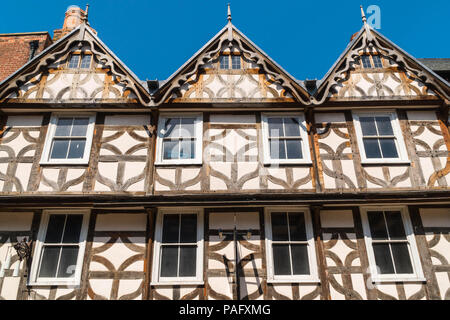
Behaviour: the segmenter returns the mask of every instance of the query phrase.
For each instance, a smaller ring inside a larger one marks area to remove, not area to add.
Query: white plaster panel
[[[8,143],[2,142],[1,144],[9,147],[13,149],[14,151],[14,155],[17,156],[20,151],[24,148],[32,144],[32,143],[27,141],[24,137],[22,131],[16,138],[11,141],[7,142]],[[6,139],[15,133],[10,131],[6,134],[4,139]],[[28,156],[33,156],[35,152],[34,150],[30,151],[29,151],[25,154]],[[8,155],[5,151],[1,151],[3,152],[0,152],[0,156],[8,156]]]
[[[8,116],[6,126],[9,127],[40,127],[42,123],[42,116],[37,116],[39,115],[33,116],[27,116],[21,115],[19,116]]]
[[[437,121],[437,117],[435,112],[431,110],[429,111],[409,111],[405,112],[407,113],[408,120],[413,121]]]
[[[142,289],[142,285],[143,281],[140,279],[134,279],[130,280],[126,279],[128,280],[120,280],[118,290],[118,298],[123,297],[121,296],[127,295],[133,293],[138,290]],[[132,300],[139,300],[143,297],[142,296],[141,294]]]
[[[173,299],[173,288],[168,286],[155,286],[155,291],[156,289],[157,293],[163,296],[168,298],[169,299]]]
[[[2,289],[0,293],[0,296],[4,298],[6,300],[16,300],[20,282],[21,278],[19,277],[5,277],[3,280],[3,284]]]
[[[0,213],[0,231],[27,231],[31,229],[31,225],[33,217],[33,213],[24,212],[16,213]]]
[[[339,258],[342,263],[345,263],[345,260],[348,254],[354,251],[354,250],[347,246],[344,242],[340,235],[334,246],[327,250],[332,252]],[[327,266],[337,266],[337,262],[336,264],[331,258],[327,257],[326,256],[326,260]],[[331,239],[332,235],[331,233],[323,233],[324,243],[326,243]],[[355,236],[356,235],[352,233],[348,233],[347,235],[349,239],[350,240],[355,243],[356,241]]]
[[[175,169],[167,169],[157,168],[156,170],[158,175],[162,178],[166,180],[170,181],[174,183],[175,181]]]
[[[129,258],[136,255],[141,254],[131,250],[124,244],[120,238],[119,237],[115,243],[112,246],[106,250],[98,254],[100,256],[105,258],[111,262],[115,269],[115,270],[119,270],[122,264]],[[143,271],[143,261],[136,261],[127,267],[124,271]],[[109,240],[106,238],[95,237],[94,240],[96,245],[103,240],[103,244]],[[140,240],[140,243],[146,242],[143,236]],[[137,242],[133,244],[138,245]],[[143,251],[145,248],[143,245]]]
[[[414,294],[418,293],[422,288],[422,284],[412,283],[404,283],[404,285],[405,295],[407,300],[411,298]],[[424,295],[425,296],[420,299],[422,300],[426,299],[426,296]]]
[[[361,274],[351,274],[351,277],[353,289],[354,290],[361,296],[363,300],[367,300],[366,287],[363,275]]]
[[[351,210],[323,210],[320,212],[321,224],[322,228],[350,228],[354,227],[353,216]]]
[[[377,289],[381,291],[383,293],[393,297],[396,299],[399,299],[397,290],[395,284],[377,283],[376,285]]]
[[[289,299],[293,299],[292,288],[291,284],[280,284],[274,283],[273,285],[273,289],[278,293],[285,296]]]
[[[137,176],[143,173],[146,166],[146,162],[127,162],[126,164],[125,162],[125,167],[123,181],[125,182],[129,179],[133,177]],[[141,180],[135,183],[134,183],[127,188],[127,191],[143,191],[145,190],[144,179],[143,177]]]
[[[147,214],[98,214],[97,217],[95,229],[97,231],[146,231],[146,222]]]
[[[180,289],[180,296],[181,298],[197,289],[196,287],[188,286],[181,286]],[[194,300],[198,300],[199,298],[197,295]]]
[[[330,285],[329,288],[330,288],[330,292],[331,300],[345,300],[345,295],[339,292],[335,289],[333,285]],[[337,283],[341,286],[343,286],[343,282],[342,277],[340,274],[333,274],[332,276],[334,277]]]
[[[209,228],[212,229],[232,229],[234,228],[234,224],[233,213],[231,212],[211,212],[209,215]]]
[[[225,182],[222,180],[213,176],[210,176],[210,190],[227,190],[228,188]]]
[[[450,278],[447,272],[437,272],[435,273],[437,281],[437,282],[441,296],[442,301],[443,300],[447,297],[450,296]]]
[[[210,123],[213,124],[254,124],[256,123],[256,119],[255,115],[242,115],[220,114],[212,114],[210,117]]]
[[[232,292],[231,285],[226,277],[208,277],[208,281],[209,287],[213,290],[218,293],[226,296],[230,298],[231,300],[232,296]],[[211,300],[215,299],[210,296],[207,298]]]
[[[183,168],[181,176],[182,183],[188,181],[197,177],[201,170],[200,168]]]
[[[58,299],[58,298],[71,293],[76,289],[72,288],[64,288],[58,287],[56,291],[55,300]],[[76,299],[76,295],[75,295],[69,300],[74,300]]]
[[[364,170],[370,175],[376,178],[380,179],[384,181],[384,176],[381,167],[365,167]],[[373,183],[368,180],[366,180],[367,184],[367,188],[381,188],[384,187]]]
[[[86,170],[84,169],[69,169],[67,173],[67,176],[66,181],[69,181],[78,178],[84,174]],[[74,185],[68,188],[67,191],[76,191],[81,192],[83,187],[84,180],[83,180],[78,184]]]
[[[450,227],[450,209],[448,208],[421,208],[420,210],[420,214],[422,222],[424,227]]]
[[[317,289],[318,286],[316,285],[300,284],[299,287],[299,294],[300,298],[302,298],[310,294]],[[312,300],[319,300],[320,298],[320,294],[319,294]]]
[[[112,289],[112,285],[114,280],[110,279],[90,279],[89,282],[90,286],[95,294],[100,295],[108,299],[110,298],[111,291]],[[91,299],[88,295],[88,299],[91,300]]]

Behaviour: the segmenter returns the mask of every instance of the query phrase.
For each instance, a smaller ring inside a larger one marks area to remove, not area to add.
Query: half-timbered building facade
[[[87,21],[87,12],[70,6],[64,26],[53,43],[0,83],[0,299],[252,299],[382,299],[450,299],[450,179],[449,82],[365,23],[329,71],[320,81],[295,79],[232,24],[230,11],[227,25],[165,81],[142,81],[103,43]]]

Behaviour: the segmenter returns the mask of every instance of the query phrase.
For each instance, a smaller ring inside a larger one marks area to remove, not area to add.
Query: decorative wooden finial
[[[88,21],[88,16],[89,6],[91,5],[87,4],[86,3],[85,15],[83,21],[87,23]]]
[[[228,3],[228,13],[227,18],[230,23],[232,19],[231,12],[230,3]]]
[[[362,18],[363,23],[366,24],[367,22],[366,16],[365,15],[364,10],[362,5],[360,5],[361,12]]]

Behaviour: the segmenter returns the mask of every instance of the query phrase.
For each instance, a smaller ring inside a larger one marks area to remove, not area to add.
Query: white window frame
[[[28,281],[28,285],[56,285],[79,286],[81,282],[81,276],[88,229],[89,222],[90,210],[86,209],[63,209],[61,210],[45,210],[42,217],[36,242],[35,250],[33,257],[32,265],[30,271],[30,276]],[[55,214],[61,214],[65,215],[70,214],[83,214],[83,220],[80,233],[79,248],[75,274],[73,278],[38,278],[38,271],[41,264],[42,254],[42,249],[45,243],[45,237],[46,237],[50,214],[51,216]]]
[[[157,215],[155,233],[154,249],[153,254],[152,277],[151,285],[203,285],[204,283],[203,277],[204,245],[204,213],[202,208],[159,208]],[[196,267],[196,277],[160,277],[160,251],[162,242],[163,218],[165,214],[197,214],[197,244]]]
[[[360,208],[362,219],[362,224],[368,257],[372,283],[381,282],[421,282],[425,281],[419,254],[411,222],[407,208],[403,206],[366,206]],[[377,268],[372,243],[373,243],[368,219],[367,212],[370,211],[399,211],[401,215],[408,245],[408,249],[410,256],[413,269],[413,273],[409,274],[379,274]]]
[[[361,164],[410,164],[411,162],[408,158],[404,137],[402,133],[396,111],[390,111],[385,110],[381,111],[352,111],[354,124],[361,158]],[[378,159],[374,158],[366,158],[366,152],[364,147],[362,130],[359,119],[364,116],[389,116],[394,135],[396,148],[397,148],[398,158],[382,158]]]
[[[92,113],[82,113],[78,114],[68,113],[57,113],[52,115],[50,121],[41,159],[40,164],[43,165],[61,164],[66,165],[87,165],[89,162],[91,148],[92,144],[95,122],[96,115]],[[85,149],[83,154],[83,158],[79,159],[50,159],[51,148],[57,126],[57,120],[62,117],[75,117],[73,118],[89,117],[89,122],[86,133],[86,140]]]
[[[265,233],[266,239],[265,243],[266,247],[267,269],[267,283],[319,283],[320,281],[318,273],[316,253],[311,216],[309,208],[303,207],[272,207],[268,208],[265,208]],[[310,275],[274,275],[274,266],[272,246],[272,230],[271,213],[273,212],[300,212],[304,213],[308,250],[308,256],[310,272]]]
[[[157,152],[155,165],[174,165],[197,164],[202,164],[202,160],[203,128],[203,114],[199,113],[185,113],[181,114],[167,113],[162,113],[159,118],[158,123],[158,133],[156,145],[156,152]],[[194,124],[196,137],[195,150],[195,159],[163,159],[163,149],[164,127],[165,121],[169,118],[195,118]]]
[[[277,164],[312,164],[310,152],[309,141],[307,130],[307,127],[304,115],[303,113],[262,113],[261,117],[262,127],[262,138],[264,165]],[[268,118],[275,118],[273,117],[290,118],[297,118],[300,124],[299,125],[302,150],[303,159],[273,159],[270,157],[269,134]]]

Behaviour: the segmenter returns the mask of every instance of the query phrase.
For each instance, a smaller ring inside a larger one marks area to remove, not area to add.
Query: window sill
[[[176,281],[158,282],[153,282],[153,281],[149,283],[152,286],[164,286],[183,285],[204,285],[204,281]]]
[[[381,160],[361,160],[361,165],[411,165],[411,161],[409,160],[389,160],[383,159]]]
[[[42,166],[57,166],[72,165],[87,166],[89,165],[89,161],[76,161],[58,162],[51,162],[46,161],[38,163]]]
[[[372,279],[372,283],[387,283],[406,282],[410,283],[413,282],[425,282],[427,281],[426,278],[422,277],[406,278],[398,278],[392,277],[394,278],[376,278]]]
[[[319,278],[304,279],[297,279],[293,278],[291,279],[269,279],[268,278],[267,283],[289,284],[287,283],[302,283],[309,284],[307,283],[316,284],[321,282]]]
[[[78,281],[70,281],[72,282],[64,281],[60,281],[54,280],[56,281],[35,281],[27,283],[27,286],[39,287],[56,286],[63,286],[76,288],[80,287],[80,282]]]
[[[172,162],[155,162],[154,165],[157,166],[161,167],[166,166],[178,166],[182,165],[191,166],[202,166],[202,161],[191,161],[187,162],[181,161],[176,161]]]
[[[312,165],[312,161],[308,160],[297,161],[293,160],[291,161],[285,161],[281,162],[277,161],[268,161],[264,162],[264,166],[281,166],[286,165],[290,166],[297,165],[310,166]]]

